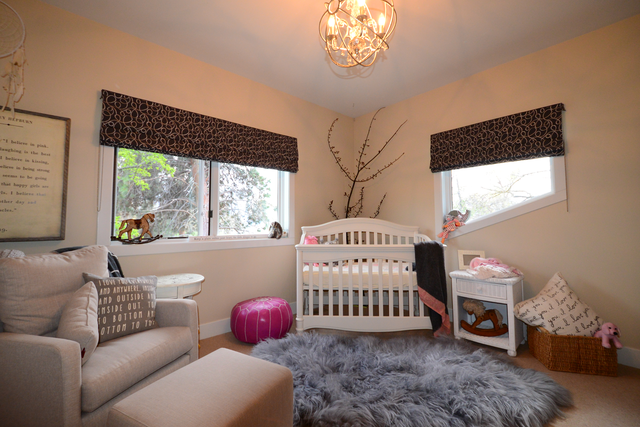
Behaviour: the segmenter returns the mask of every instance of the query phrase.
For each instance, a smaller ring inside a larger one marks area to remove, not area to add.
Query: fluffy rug
[[[539,371],[516,367],[503,356],[448,338],[431,339],[414,337],[383,340],[368,336],[354,338],[310,333],[299,335],[289,334],[284,339],[263,341],[254,348],[252,355],[287,367],[292,371],[294,383],[294,426],[404,427],[409,426],[457,427],[480,426],[542,426],[561,413],[559,407],[573,405],[570,392]]]

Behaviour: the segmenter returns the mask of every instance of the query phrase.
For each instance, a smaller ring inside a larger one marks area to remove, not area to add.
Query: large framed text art
[[[65,240],[66,199],[69,145],[70,119],[15,109],[15,114],[9,111],[0,112],[0,241]]]

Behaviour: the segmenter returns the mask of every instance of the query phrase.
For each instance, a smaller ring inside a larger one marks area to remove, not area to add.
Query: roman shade
[[[298,156],[297,139],[216,118],[105,90],[102,90],[102,118],[100,132],[100,144],[108,146],[118,147],[241,165],[274,169],[290,172],[298,172]]]
[[[455,169],[520,160],[564,155],[564,145],[562,129],[562,113],[564,106],[560,103],[467,126],[431,135],[431,155],[430,168],[433,173]]]

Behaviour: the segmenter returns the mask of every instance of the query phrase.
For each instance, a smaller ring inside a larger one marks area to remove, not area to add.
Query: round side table
[[[158,276],[158,279],[156,291],[156,298],[167,298],[178,299],[187,298],[192,299],[193,296],[201,291],[202,287],[202,283],[204,280],[204,276],[197,274],[188,273],[184,274],[176,274],[165,276]]]

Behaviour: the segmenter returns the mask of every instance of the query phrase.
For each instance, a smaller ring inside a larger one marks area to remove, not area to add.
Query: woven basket
[[[529,325],[527,327],[529,348],[532,355],[550,370],[587,374],[617,376],[617,349],[613,345],[609,349],[602,347],[602,340],[599,338],[580,336],[556,335]]]

